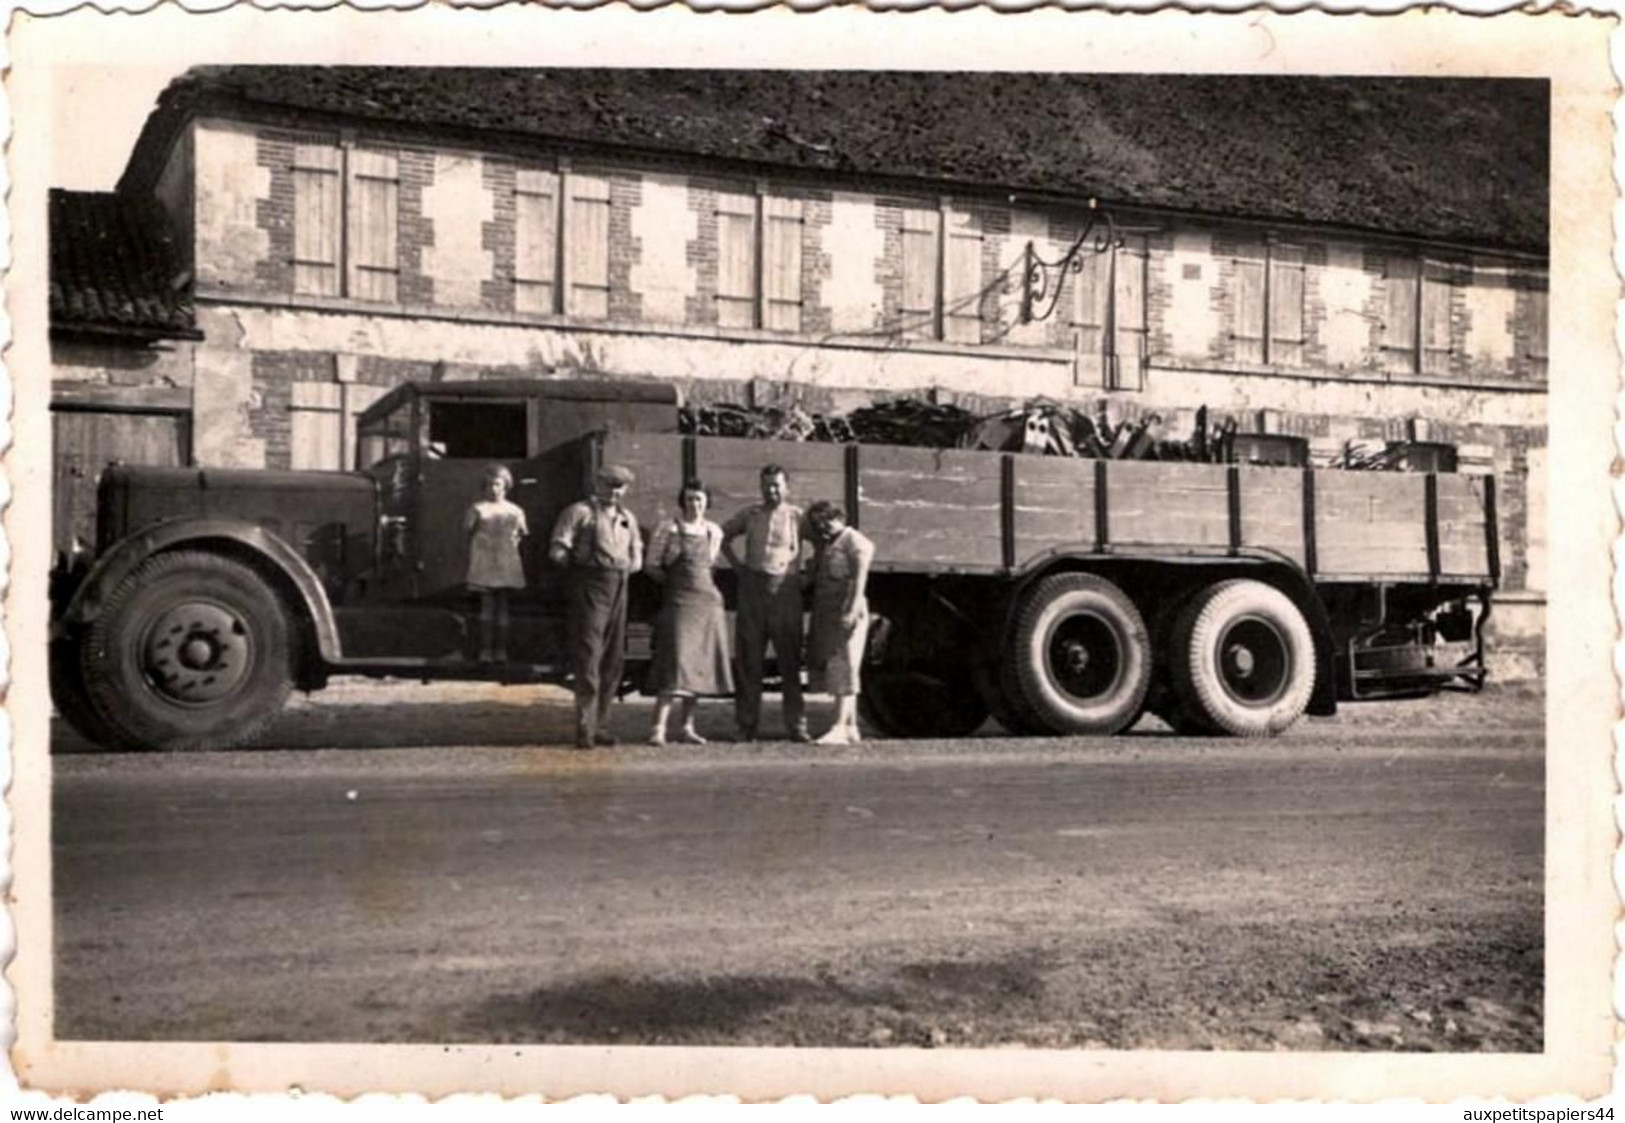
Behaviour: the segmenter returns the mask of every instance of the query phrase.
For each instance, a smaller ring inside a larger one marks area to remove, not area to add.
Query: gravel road
[[[1527,1051],[1541,1048],[1544,759],[1539,697],[1503,693],[1359,707],[1267,742],[1178,739],[1151,731],[1109,740],[981,737],[948,742],[876,742],[840,751],[782,744],[565,751],[569,711],[548,689],[352,684],[292,707],[260,751],[168,757],[91,753],[62,729],[54,765],[57,1031],[62,1038],[976,1046]],[[621,732],[641,732],[647,704],[623,712]],[[726,709],[714,708],[705,728],[726,729]]]

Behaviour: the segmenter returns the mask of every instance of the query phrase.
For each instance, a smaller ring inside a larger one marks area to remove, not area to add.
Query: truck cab
[[[112,466],[99,479],[95,556],[53,582],[52,685],[59,712],[95,741],[149,748],[208,747],[250,739],[277,712],[291,688],[317,689],[331,673],[433,677],[559,678],[563,651],[561,575],[546,562],[547,537],[560,510],[586,493],[604,433],[677,433],[676,388],[643,380],[573,379],[409,383],[392,390],[358,417],[354,471],[335,472]],[[512,662],[495,668],[478,662],[476,608],[465,586],[467,547],[463,519],[489,464],[507,466],[532,533],[521,549],[528,587],[513,597]],[[633,641],[647,647],[647,627]]]

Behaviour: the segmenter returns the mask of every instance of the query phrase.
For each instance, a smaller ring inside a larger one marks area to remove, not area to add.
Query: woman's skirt
[[[855,695],[861,692],[860,673],[871,619],[865,601],[859,604],[860,615],[856,626],[850,633],[842,625],[840,604],[814,602],[808,650],[808,684],[810,692],[837,695]]]
[[[734,686],[723,600],[714,586],[708,589],[677,585],[669,588],[656,625],[654,658],[647,690],[655,694],[680,694],[700,696],[727,696],[733,694]]]

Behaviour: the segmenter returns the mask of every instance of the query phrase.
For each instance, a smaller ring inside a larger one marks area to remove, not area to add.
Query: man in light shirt
[[[642,543],[636,519],[621,503],[634,476],[627,468],[610,465],[596,473],[593,497],[566,507],[555,524],[549,550],[550,560],[568,571],[566,594],[567,622],[577,710],[577,747],[584,749],[616,743],[606,728],[609,709],[620,685],[624,663],[628,580],[642,565]]]
[[[766,648],[771,641],[781,674],[784,722],[790,740],[810,740],[804,714],[802,684],[803,613],[802,609],[803,511],[789,502],[789,476],[781,466],[771,463],[760,471],[762,502],[736,513],[723,527],[723,552],[738,576],[735,647],[739,668],[736,699],[736,720],[740,740],[756,740],[759,726]],[[745,540],[743,557],[734,549],[737,538]]]

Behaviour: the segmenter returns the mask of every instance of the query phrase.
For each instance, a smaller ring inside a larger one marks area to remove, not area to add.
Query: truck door
[[[507,468],[517,483],[524,475],[528,451],[528,403],[523,399],[441,397],[424,395],[420,400],[417,508],[414,519],[418,596],[426,600],[465,602],[468,543],[463,522],[470,505],[483,497],[483,478],[488,467],[496,463]],[[522,547],[528,584],[534,582],[533,541]],[[525,507],[523,488],[516,486],[509,498]],[[531,522],[532,540],[540,530]]]

